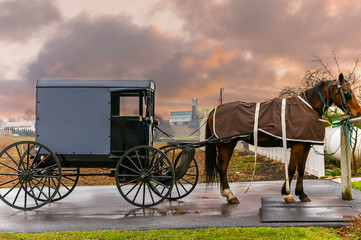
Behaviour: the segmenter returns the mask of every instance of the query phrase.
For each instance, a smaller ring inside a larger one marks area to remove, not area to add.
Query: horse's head
[[[354,94],[348,81],[344,77],[342,73],[339,76],[339,78],[331,81],[323,81],[319,83],[314,87],[302,93],[301,97],[305,99],[320,115],[324,115],[329,107],[334,104],[347,114],[352,118],[361,116],[361,108]]]
[[[348,81],[344,79],[344,77],[342,73],[341,73],[338,80],[335,80],[331,82],[331,86],[329,87],[330,95],[333,99],[334,104],[347,114],[349,114],[352,118],[361,116],[361,108],[354,94]]]

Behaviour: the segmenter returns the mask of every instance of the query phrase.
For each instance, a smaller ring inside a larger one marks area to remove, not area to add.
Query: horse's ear
[[[344,77],[342,73],[339,74],[339,79],[340,85],[342,85],[346,82],[345,81]]]

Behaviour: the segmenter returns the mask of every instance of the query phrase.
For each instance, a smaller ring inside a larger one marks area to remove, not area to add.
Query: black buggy
[[[36,141],[23,141],[12,144],[4,149],[0,154],[0,198],[11,207],[24,210],[36,209],[50,202],[59,200],[70,194],[75,187],[80,176],[98,175],[81,173],[81,168],[103,168],[110,171],[105,174],[115,177],[116,186],[123,197],[132,204],[143,207],[153,206],[167,199],[179,199],[189,194],[197,184],[198,178],[198,166],[194,157],[195,147],[181,144],[169,145],[159,148],[153,147],[154,128],[156,124],[154,119],[155,103],[155,85],[153,81],[147,80],[142,81],[134,80],[59,80],[38,80],[36,88]]]

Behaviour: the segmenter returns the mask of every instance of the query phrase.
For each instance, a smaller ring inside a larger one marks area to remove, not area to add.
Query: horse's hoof
[[[238,199],[236,198],[237,197],[233,198],[229,200],[228,201],[229,204],[239,204],[240,203]]]
[[[285,202],[290,203],[296,202],[292,195],[290,194],[286,195],[283,195],[283,198]]]
[[[301,200],[301,202],[311,202],[311,199],[310,198],[306,196],[307,197],[305,197],[299,200]]]

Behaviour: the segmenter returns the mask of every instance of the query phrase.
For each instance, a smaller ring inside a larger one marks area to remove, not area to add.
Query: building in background
[[[192,120],[192,112],[190,111],[173,111],[170,113],[170,117],[169,121],[170,125],[188,125]]]
[[[192,100],[192,110],[190,111],[173,111],[170,113],[170,117],[169,121],[170,125],[190,125],[193,127],[198,126],[198,102],[196,97],[195,96]]]
[[[17,121],[5,122],[5,123],[1,129],[0,127],[0,135],[15,136],[33,136],[35,132],[35,121],[29,120],[31,121]]]

